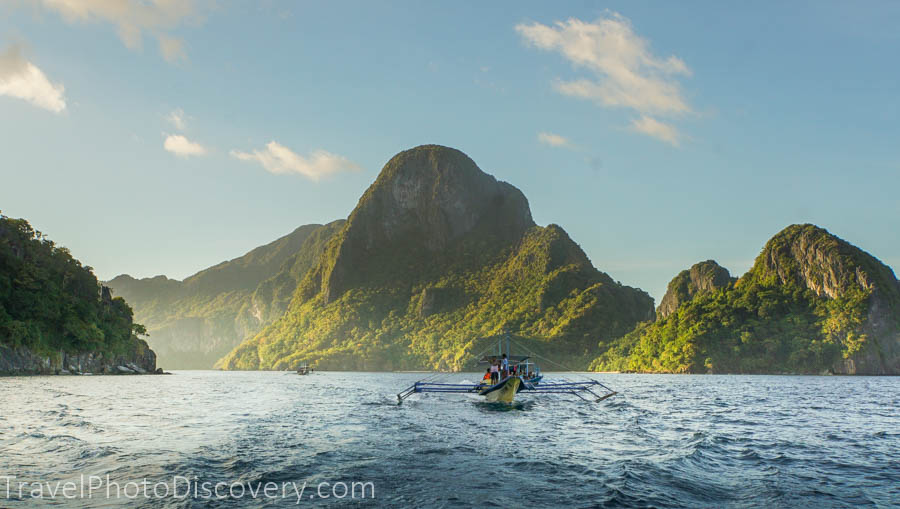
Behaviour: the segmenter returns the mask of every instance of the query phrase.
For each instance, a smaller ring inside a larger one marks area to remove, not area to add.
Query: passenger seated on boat
[[[496,384],[499,379],[499,367],[496,363],[492,363],[489,369],[490,371],[490,379],[492,384]]]
[[[483,377],[482,381],[490,381],[491,379],[491,369],[487,367],[485,375]]]

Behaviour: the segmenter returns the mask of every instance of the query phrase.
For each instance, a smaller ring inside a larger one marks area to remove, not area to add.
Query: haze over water
[[[800,507],[895,506],[900,498],[900,378],[855,377],[602,375],[596,377],[621,393],[600,404],[585,403],[572,397],[524,396],[513,406],[485,404],[476,396],[416,395],[398,407],[395,394],[420,377],[416,374],[352,373],[318,373],[304,377],[282,372],[207,372],[155,377],[34,377],[0,378],[0,476],[15,476],[13,483],[66,481],[94,475],[120,482],[172,482],[173,475],[250,486],[266,482],[308,484],[299,506],[458,507],[462,506],[587,507],[609,506],[642,507]],[[292,490],[286,498],[165,499],[104,499],[101,491],[92,499],[39,499],[40,505],[174,507],[297,506]],[[372,482],[375,499],[338,499],[329,488],[338,483]],[[22,498],[13,492],[8,499],[0,481],[0,506],[35,506],[27,489]],[[474,373],[445,375],[446,380],[472,380]],[[318,483],[329,482],[322,491],[329,499],[317,498]]]

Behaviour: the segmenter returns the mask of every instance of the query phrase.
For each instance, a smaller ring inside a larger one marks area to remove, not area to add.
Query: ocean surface
[[[0,378],[0,507],[290,507],[628,507],[900,507],[900,377],[590,375],[619,391],[619,395],[595,405],[570,396],[521,395],[514,405],[488,404],[471,395],[415,395],[398,407],[395,394],[423,375],[319,372],[309,376],[275,372],[184,371],[170,376],[116,377],[85,376]],[[443,380],[473,380],[476,374],[453,374]],[[549,378],[580,379],[588,375],[558,374]]]

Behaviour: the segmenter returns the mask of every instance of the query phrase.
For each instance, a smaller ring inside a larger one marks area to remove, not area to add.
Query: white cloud
[[[558,52],[576,68],[587,70],[590,75],[567,81],[559,78],[554,84],[555,89],[564,95],[589,100],[605,107],[618,107],[633,110],[643,117],[648,114],[661,115],[675,115],[689,113],[693,111],[683,96],[677,78],[691,75],[691,71],[682,60],[674,56],[662,58],[651,53],[649,42],[635,33],[629,20],[615,12],[590,23],[572,17],[566,21],[558,21],[551,26],[538,23],[520,24],[515,27],[526,43],[542,50]]]
[[[58,12],[70,23],[99,21],[113,23],[122,42],[130,49],[141,49],[144,31],[158,39],[160,51],[166,60],[171,62],[185,57],[182,42],[167,33],[195,13],[195,0],[42,0],[42,4],[48,9]]]
[[[200,144],[189,140],[182,135],[168,135],[164,142],[164,149],[180,157],[199,156],[207,154],[207,149]]]
[[[166,61],[170,63],[173,63],[179,60],[186,60],[187,56],[183,46],[183,40],[163,35],[158,36],[160,51]]]
[[[631,130],[653,137],[677,147],[680,143],[680,135],[677,129],[670,125],[659,121],[651,117],[645,115],[632,121],[631,126]]]
[[[180,131],[186,130],[186,118],[185,114],[183,110],[178,108],[171,112],[166,116],[166,120],[174,127]]]
[[[301,174],[313,180],[318,180],[324,176],[343,171],[359,170],[359,166],[346,158],[323,150],[315,150],[307,157],[301,156],[275,141],[271,141],[261,150],[255,150],[251,153],[234,150],[230,152],[231,156],[242,161],[254,161],[259,163],[268,171],[274,174]]]
[[[0,55],[0,94],[24,100],[36,106],[58,113],[62,112],[66,107],[66,101],[64,95],[64,86],[60,83],[53,84],[41,70],[23,57],[18,46],[12,45]]]
[[[537,138],[539,142],[550,146],[557,147],[573,147],[572,143],[566,138],[560,135],[555,134],[546,132],[542,132],[538,134]]]

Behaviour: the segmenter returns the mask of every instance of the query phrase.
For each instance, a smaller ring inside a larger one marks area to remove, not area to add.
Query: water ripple
[[[392,507],[528,506],[533,507],[890,507],[900,499],[900,419],[897,410],[898,378],[603,375],[621,394],[598,405],[546,395],[523,396],[514,406],[489,404],[472,395],[417,395],[398,407],[393,395],[418,377],[414,374],[320,373],[304,377],[275,373],[180,372],[171,377],[48,377],[0,378],[0,475],[15,475],[19,480],[64,481],[95,474],[124,482],[146,478],[156,483],[176,475],[216,482],[265,483],[373,482],[377,499],[352,501],[355,507]],[[270,501],[241,499],[187,500],[43,500],[41,505],[88,507],[195,507],[296,506],[296,499]],[[33,506],[27,494],[0,499],[0,506]],[[316,505],[344,506],[349,500],[315,500]],[[447,380],[463,381],[467,375],[446,375]]]

